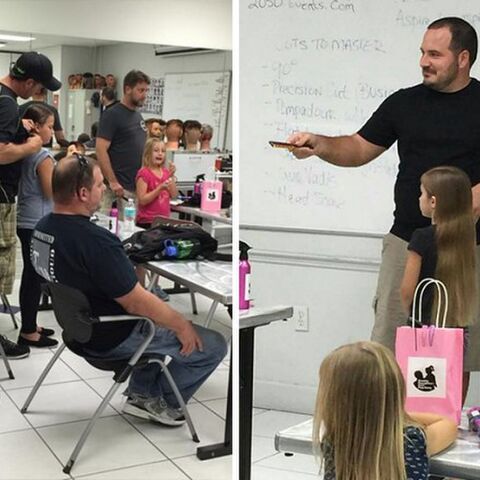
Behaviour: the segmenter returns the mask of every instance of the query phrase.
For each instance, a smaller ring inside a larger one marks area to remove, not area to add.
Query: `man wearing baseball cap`
[[[6,295],[11,294],[15,275],[16,225],[16,217],[15,198],[17,193],[21,170],[20,160],[39,151],[42,146],[42,141],[39,135],[32,132],[33,123],[29,120],[20,120],[17,98],[28,99],[41,85],[52,91],[60,89],[61,83],[53,75],[53,69],[51,61],[44,55],[34,52],[27,52],[22,54],[11,68],[8,75],[0,79],[0,233],[0,294]],[[10,341],[4,336],[0,334],[0,343],[9,358],[23,358],[29,355],[29,346],[18,345]]]

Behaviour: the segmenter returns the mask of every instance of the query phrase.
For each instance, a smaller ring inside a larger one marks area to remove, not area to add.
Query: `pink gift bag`
[[[218,212],[221,208],[222,193],[223,183],[220,181],[216,181],[206,180],[202,182],[201,204],[200,209],[206,211]]]
[[[396,334],[396,358],[404,377],[406,385],[406,403],[405,407],[407,411],[428,412],[436,413],[448,416],[460,424],[462,401],[463,355],[463,328],[444,328],[448,309],[448,297],[446,289],[443,283],[437,280],[428,278],[423,280],[418,284],[415,292],[412,313],[412,327],[407,326],[398,328]],[[425,288],[430,285],[436,286],[439,298],[435,326],[425,326],[421,328],[414,328],[417,296],[419,298],[418,321],[422,321],[422,300]],[[443,306],[443,325],[439,328],[440,312]]]

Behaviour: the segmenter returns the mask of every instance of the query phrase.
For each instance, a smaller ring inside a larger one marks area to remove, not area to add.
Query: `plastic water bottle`
[[[134,199],[129,198],[127,204],[124,209],[124,234],[133,234],[135,229],[136,208],[135,206]]]

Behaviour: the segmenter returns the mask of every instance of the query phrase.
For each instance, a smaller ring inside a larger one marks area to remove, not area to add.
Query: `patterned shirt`
[[[429,471],[429,464],[426,449],[425,437],[423,433],[419,428],[411,426],[407,426],[404,431],[404,447],[405,467],[407,476],[407,480],[427,480]],[[322,447],[324,458],[324,475],[323,480],[336,480],[335,470],[334,455],[333,449],[328,442],[323,442]]]

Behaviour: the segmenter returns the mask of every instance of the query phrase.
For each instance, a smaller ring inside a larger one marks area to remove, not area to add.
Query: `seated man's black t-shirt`
[[[399,90],[386,99],[358,133],[364,139],[376,145],[388,148],[398,140],[399,169],[395,185],[394,196],[395,202],[394,223],[390,232],[408,242],[415,229],[428,226],[430,220],[422,215],[419,208],[418,199],[420,195],[420,178],[423,173],[434,167],[445,165],[455,166],[465,171],[471,180],[472,186],[480,183],[480,82],[472,78],[469,85],[457,92],[451,93],[438,92],[421,84],[410,88]],[[479,237],[480,227],[477,223],[477,240]]]
[[[80,290],[88,297],[93,315],[111,315],[127,313],[114,299],[125,295],[135,287],[137,279],[133,266],[125,254],[121,243],[118,238],[105,229],[90,222],[88,217],[77,215],[68,215],[51,213],[39,221],[33,234],[31,256],[33,265],[38,273],[49,281],[61,283]],[[92,350],[105,351],[115,347],[128,337],[137,321],[123,322],[99,324],[94,325],[92,338],[85,346]]]
[[[19,124],[19,108],[17,102],[17,95],[9,88],[0,83],[0,143],[16,143],[16,137]],[[12,163],[4,165],[0,165],[0,203],[14,203],[18,190],[18,186],[21,174],[21,161],[17,161]]]

